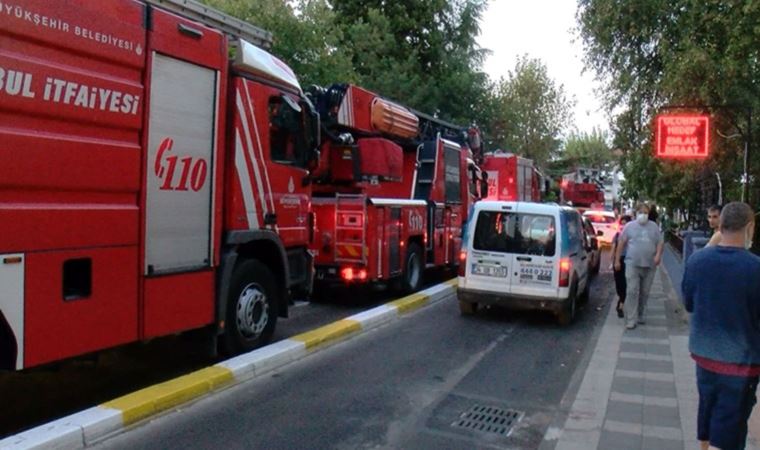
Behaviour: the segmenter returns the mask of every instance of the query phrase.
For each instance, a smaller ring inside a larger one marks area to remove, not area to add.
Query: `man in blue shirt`
[[[697,366],[697,385],[699,393],[698,436],[703,449],[716,448],[723,450],[744,449],[747,435],[747,423],[756,400],[756,390],[760,373],[760,258],[749,252],[754,234],[754,213],[746,203],[734,202],[726,205],[720,215],[721,240],[719,244],[696,252],[687,260],[682,285],[685,308],[692,313],[689,349]]]

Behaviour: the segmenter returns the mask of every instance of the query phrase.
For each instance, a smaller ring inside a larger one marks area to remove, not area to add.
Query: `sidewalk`
[[[557,450],[624,449],[688,450],[700,448],[696,438],[696,421],[698,401],[694,364],[688,351],[688,324],[677,295],[664,268],[660,267],[653,283],[645,325],[639,325],[635,330],[624,330],[623,320],[618,318],[614,309],[610,307],[598,341],[562,431],[556,436],[545,436],[546,441],[555,440]],[[751,423],[747,449],[759,450],[758,407]],[[670,254],[671,261],[681,262],[676,255]],[[666,269],[673,270],[675,264],[668,264]]]

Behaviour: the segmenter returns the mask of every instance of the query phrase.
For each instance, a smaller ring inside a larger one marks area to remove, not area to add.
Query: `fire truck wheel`
[[[402,292],[407,294],[419,290],[422,285],[423,275],[424,267],[423,269],[422,251],[421,247],[415,243],[411,243],[408,247],[407,254],[405,259],[404,270],[401,280],[401,288]]]
[[[253,260],[246,260],[237,265],[232,276],[227,306],[226,321],[226,330],[223,340],[224,350],[229,354],[235,354],[249,351],[268,342],[273,334],[277,319],[277,290],[274,282],[275,277],[271,271],[259,261]]]

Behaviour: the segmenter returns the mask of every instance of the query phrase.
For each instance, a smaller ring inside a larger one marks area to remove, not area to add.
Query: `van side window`
[[[578,252],[582,249],[582,230],[581,226],[580,217],[577,213],[573,212],[569,212],[566,217],[567,221],[569,246],[571,253]]]

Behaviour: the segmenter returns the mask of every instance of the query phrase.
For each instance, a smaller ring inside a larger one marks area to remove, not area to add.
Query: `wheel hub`
[[[245,338],[257,338],[262,334],[269,320],[269,308],[264,291],[258,284],[252,283],[242,289],[237,302],[237,312],[236,316],[238,329]]]

